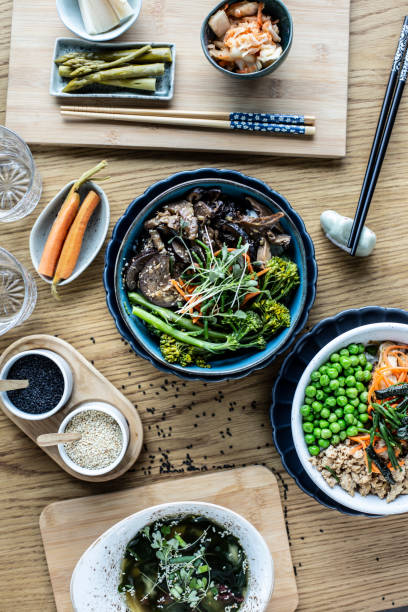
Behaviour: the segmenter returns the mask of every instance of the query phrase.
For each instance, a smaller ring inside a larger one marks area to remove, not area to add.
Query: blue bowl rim
[[[117,289],[122,270],[118,271],[122,264],[123,254],[128,238],[134,227],[146,213],[146,208],[153,209],[157,205],[158,201],[170,196],[175,191],[187,187],[195,188],[198,182],[200,187],[207,182],[213,183],[215,179],[204,179],[187,181],[171,187],[151,200],[148,205],[138,212],[128,229],[121,243],[115,262],[115,291],[117,304],[122,317],[130,332],[141,345],[142,341],[130,326],[126,311],[118,294]],[[284,335],[273,349],[265,355],[258,353],[259,357],[252,362],[250,367],[257,367],[263,362],[289,342],[293,335],[306,303],[308,274],[305,249],[301,234],[291,218],[285,214],[286,220],[296,234],[298,245],[301,252],[304,268],[304,276],[300,304],[296,314],[292,319],[289,330],[284,330]],[[266,196],[254,188],[240,184],[235,181],[220,178],[216,180],[221,184],[228,184],[241,186],[252,192],[254,198]],[[229,374],[237,374],[249,366],[242,364],[238,364],[227,369],[221,368]],[[196,368],[184,367],[173,363],[173,370],[193,374],[197,372]],[[157,361],[166,361],[151,350],[149,346],[143,343],[145,350]],[[223,374],[212,367],[206,372],[209,379]],[[279,211],[286,212],[272,197],[268,198]]]
[[[116,310],[116,297],[112,287],[111,277],[113,260],[116,260],[115,249],[119,247],[122,239],[127,230],[128,216],[132,214],[134,207],[137,211],[142,208],[154,197],[169,185],[181,183],[191,179],[212,178],[226,177],[241,182],[246,186],[252,186],[268,197],[276,193],[268,184],[261,180],[234,170],[205,167],[200,169],[182,171],[174,174],[153,184],[143,193],[133,200],[116,223],[105,252],[105,262],[103,276],[107,305],[121,336],[130,346],[136,354],[152,363],[157,369],[168,374],[174,374],[185,380],[199,380],[209,382],[208,376],[202,375],[189,375],[173,370],[170,364],[163,365],[149,356],[129,332],[118,310]],[[316,295],[318,270],[313,242],[307,231],[303,220],[285,198],[281,196],[286,214],[291,217],[302,237],[307,253],[307,262],[309,279],[308,284],[308,292],[305,307],[294,334],[299,334],[306,324],[309,313],[314,303]],[[288,347],[284,347],[281,351],[276,353],[258,367],[249,369],[238,375],[226,375],[212,378],[211,383],[243,378],[258,370],[271,364]]]
[[[392,317],[401,314],[408,317],[408,312],[402,309],[394,308],[387,308],[379,306],[366,306],[361,308],[349,309],[342,311],[335,315],[321,320],[308,332],[298,339],[285,359],[282,364],[279,373],[272,388],[270,409],[269,411],[274,445],[280,456],[282,464],[287,472],[294,480],[301,490],[327,508],[339,511],[340,513],[352,516],[366,516],[369,518],[379,518],[378,515],[369,514],[350,509],[345,507],[328,497],[323,500],[319,498],[319,494],[314,493],[309,490],[307,485],[303,484],[302,479],[304,471],[300,463],[301,470],[300,474],[295,473],[288,465],[286,458],[286,450],[283,449],[278,438],[275,415],[275,411],[279,405],[278,393],[280,385],[284,379],[286,370],[291,361],[309,340],[316,337],[326,327],[335,326],[340,319],[345,319],[352,318],[354,321],[356,316],[362,316],[372,313],[382,315],[381,321],[388,320],[383,318],[388,316]],[[313,487],[318,487],[306,475]]]
[[[293,18],[286,4],[281,0],[272,0],[277,4],[286,12],[288,17],[290,26],[289,39],[286,46],[278,60],[269,66],[255,73],[243,74],[234,73],[222,67],[210,56],[206,43],[207,32],[209,27],[208,22],[212,15],[225,6],[225,0],[221,0],[209,13],[203,22],[201,29],[200,38],[203,51],[208,61],[217,69],[224,74],[243,80],[258,78],[266,76],[275,70],[284,62],[288,55],[293,43],[294,27]]]

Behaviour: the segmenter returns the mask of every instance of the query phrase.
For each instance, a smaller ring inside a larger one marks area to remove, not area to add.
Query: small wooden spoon
[[[0,379],[0,392],[5,392],[10,391],[27,388],[29,385],[29,380],[25,379],[21,380],[2,379],[1,381]]]
[[[41,447],[47,447],[56,445],[62,443],[67,443],[77,441],[81,439],[82,435],[80,433],[76,433],[52,433],[39,435],[36,440],[38,445]]]

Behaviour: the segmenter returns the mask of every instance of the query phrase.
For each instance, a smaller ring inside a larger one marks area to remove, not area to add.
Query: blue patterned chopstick
[[[231,129],[236,130],[260,132],[269,132],[285,134],[289,134],[306,135],[311,136],[315,134],[315,127],[311,126],[277,123],[261,123],[257,122],[249,123],[241,121],[231,120],[230,125]]]
[[[314,117],[305,115],[290,114],[272,113],[235,112],[229,114],[230,122],[253,123],[284,124],[295,125],[314,125],[315,119]]]

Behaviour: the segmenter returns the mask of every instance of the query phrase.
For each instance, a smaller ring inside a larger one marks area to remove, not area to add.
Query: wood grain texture
[[[264,134],[250,134],[233,131],[221,133],[217,130],[110,122],[60,116],[57,99],[48,94],[55,38],[70,35],[57,16],[54,0],[15,0],[12,32],[6,125],[16,131],[30,143],[41,144],[100,145],[118,147],[236,152],[263,155],[282,154],[296,156],[327,157],[341,157],[345,155],[346,135],[350,0],[286,0],[294,20],[294,42],[285,64],[272,76],[243,82],[220,73],[207,61],[201,48],[200,29],[203,21],[214,6],[214,0],[203,0],[189,3],[186,17],[186,3],[176,0],[146,0],[136,24],[121,37],[121,41],[144,41],[171,42],[176,44],[175,96],[169,108],[210,111],[255,111],[311,114],[317,116],[316,135],[312,138]],[[30,49],[30,78],[26,78],[27,70],[27,49]]]
[[[256,466],[184,479],[175,479],[124,491],[54,503],[46,507],[40,516],[40,526],[58,612],[70,612],[72,608],[69,595],[69,585],[73,569],[84,551],[105,531],[119,521],[147,507],[169,502],[183,501],[204,501],[224,506],[240,514],[249,521],[260,531],[269,547],[274,561],[275,571],[275,583],[273,595],[266,612],[294,612],[299,602],[277,481],[273,474],[266,468]]]
[[[32,421],[23,419],[9,411],[0,399],[0,407],[8,418],[12,421],[28,436],[36,443],[38,435],[56,433],[65,417],[84,402],[102,401],[115,406],[125,417],[129,426],[129,444],[123,459],[117,467],[107,474],[96,476],[87,476],[76,472],[63,461],[56,446],[43,447],[44,452],[48,454],[59,466],[71,475],[82,480],[92,482],[104,482],[117,478],[127,471],[134,463],[141,452],[143,440],[143,427],[137,410],[131,402],[116,388],[88,361],[68,343],[61,339],[48,335],[39,334],[25,337],[15,342],[4,351],[0,358],[0,369],[2,369],[9,359],[22,352],[40,348],[50,350],[64,358],[70,367],[73,375],[73,391],[66,405],[54,415],[44,420]]]
[[[107,309],[102,284],[103,252],[83,275],[62,291],[63,301],[57,304],[51,299],[49,287],[38,278],[39,300],[32,317],[22,326],[0,337],[0,352],[21,336],[36,333],[58,334],[71,343],[136,405],[145,429],[145,448],[132,470],[115,482],[95,485],[70,478],[6,417],[0,414],[0,565],[1,569],[0,598],[2,612],[13,612],[30,607],[33,612],[56,612],[38,525],[39,514],[48,503],[76,497],[127,489],[180,476],[257,463],[267,465],[278,478],[299,592],[301,612],[371,612],[401,606],[408,601],[408,565],[403,562],[408,540],[405,516],[374,519],[347,517],[326,509],[301,492],[284,470],[272,443],[268,414],[271,388],[282,360],[244,380],[219,385],[184,381],[161,374],[148,363],[136,357],[120,338]],[[347,158],[340,161],[325,161],[212,154],[110,150],[74,148],[33,147],[34,156],[43,178],[43,195],[36,211],[17,223],[0,225],[0,244],[10,250],[35,274],[30,262],[28,243],[29,231],[36,217],[60,188],[107,155],[111,180],[103,185],[111,202],[111,228],[133,198],[154,182],[174,172],[208,166],[232,168],[264,180],[285,195],[302,216],[315,244],[320,272],[316,302],[307,327],[342,310],[371,304],[406,308],[408,253],[405,247],[408,228],[406,181],[408,170],[406,139],[408,128],[408,98],[405,94],[367,222],[378,235],[378,246],[369,260],[353,260],[326,241],[319,227],[319,214],[329,207],[351,217],[354,213],[406,5],[406,0],[352,0],[351,43]],[[5,108],[12,0],[0,0],[0,106]],[[161,7],[155,0],[145,0],[145,6]],[[24,554],[24,581],[21,580],[21,558]],[[37,11],[33,28],[41,21],[41,12]],[[396,562],[396,550],[402,550],[402,562]],[[27,70],[20,78],[30,78]]]

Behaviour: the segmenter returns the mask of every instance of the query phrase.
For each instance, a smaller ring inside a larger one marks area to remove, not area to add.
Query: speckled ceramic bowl
[[[264,13],[271,16],[275,19],[279,19],[280,34],[282,41],[281,43],[283,52],[281,56],[272,64],[262,70],[253,73],[241,74],[232,72],[220,66],[210,55],[208,49],[208,44],[214,39],[214,35],[208,23],[210,18],[219,10],[225,7],[225,1],[223,0],[212,10],[203,23],[201,33],[201,42],[203,51],[207,59],[216,69],[225,74],[241,80],[249,80],[269,75],[282,65],[286,59],[291,49],[293,38],[293,20],[289,11],[285,4],[280,0],[263,0],[265,6]],[[227,4],[233,4],[232,1]]]
[[[247,594],[238,612],[264,612],[272,595],[274,583],[274,565],[269,549],[264,539],[254,526],[241,516],[226,508],[212,504],[197,502],[173,502],[145,509],[119,522],[97,539],[86,551],[76,565],[71,580],[71,600],[75,612],[113,612],[125,612],[127,609],[122,597],[118,592],[118,585],[120,578],[120,566],[126,545],[140,529],[159,519],[178,518],[194,514],[207,517],[227,529],[238,538],[247,556],[249,567],[249,582]]]

